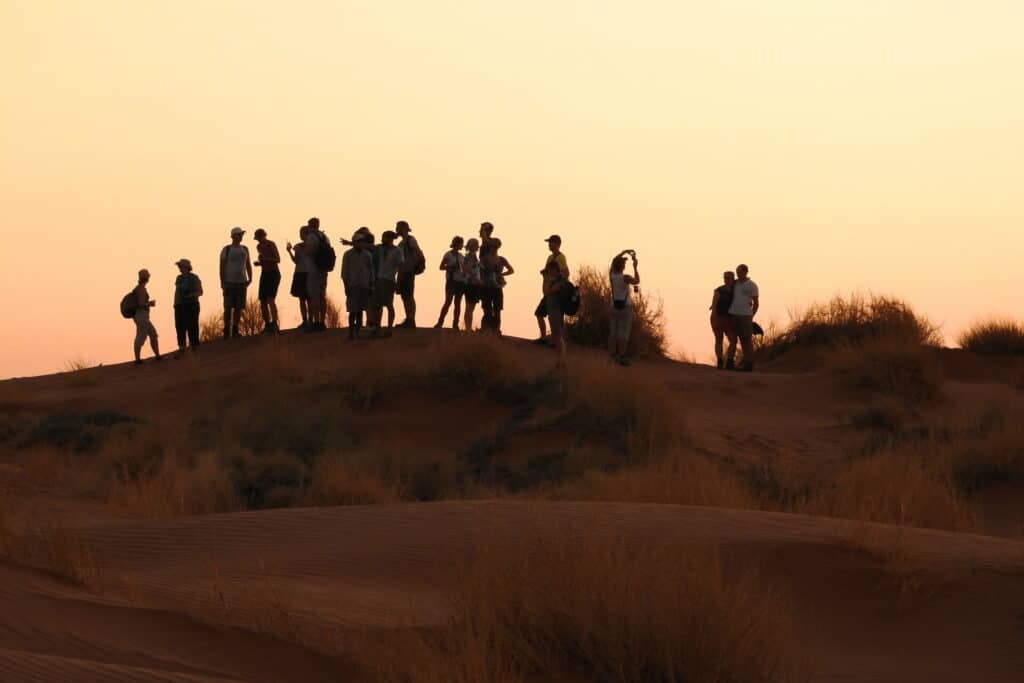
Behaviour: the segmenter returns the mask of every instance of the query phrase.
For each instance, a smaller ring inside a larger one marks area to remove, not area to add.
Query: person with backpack
[[[434,328],[439,329],[443,327],[446,316],[454,300],[454,310],[452,324],[452,329],[458,330],[461,313],[462,300],[465,294],[466,280],[463,270],[463,256],[461,252],[464,242],[462,236],[455,236],[452,240],[449,251],[444,254],[440,263],[439,269],[445,272],[445,300]]]
[[[365,235],[357,232],[351,241],[352,247],[344,253],[342,262],[341,277],[345,291],[349,325],[349,339],[354,340],[358,338],[364,315],[368,307],[371,289],[374,282],[374,270],[373,259]]]
[[[737,338],[732,319],[729,312],[732,304],[735,281],[735,274],[731,271],[725,271],[723,275],[723,284],[714,290],[711,305],[710,323],[715,341],[715,351],[718,370],[735,370],[734,359],[736,350]],[[728,339],[728,350],[723,353],[723,339]]]
[[[394,298],[396,286],[396,277],[404,260],[403,250],[394,244],[397,234],[393,231],[389,230],[382,233],[382,243],[374,248],[374,257],[375,279],[373,287],[373,318],[371,322],[371,337],[375,337],[381,326],[383,311],[387,310],[388,316],[387,329],[389,335],[393,328],[395,319]]]
[[[506,277],[514,273],[512,266],[499,252],[502,245],[501,240],[497,238],[491,238],[488,248],[488,253],[480,257],[481,277],[481,302],[484,313],[481,328],[494,332],[501,337],[501,314],[504,302],[503,289],[506,283]]]
[[[334,269],[336,262],[336,254],[328,238],[320,229],[320,219],[312,216],[308,222],[308,230],[302,246],[304,252],[309,258],[306,265],[309,269],[307,277],[307,291],[310,322],[309,332],[325,332],[327,274]]]
[[[309,229],[307,224],[299,229],[299,243],[296,249],[290,241],[286,245],[287,252],[295,266],[290,292],[292,296],[298,298],[301,319],[300,330],[308,330],[311,324],[309,316],[308,301],[308,286],[307,282],[310,256],[306,256],[303,245]]]
[[[546,273],[549,266],[553,263],[557,264],[564,279],[569,279],[569,269],[565,255],[560,251],[561,239],[559,235],[552,235],[546,239],[550,252],[543,268],[539,273],[546,279]],[[539,336],[534,342],[542,345],[546,343],[547,330],[546,321],[549,316],[546,306],[547,297],[543,295],[535,311],[539,332]],[[553,340],[553,345],[557,346],[559,341]]]
[[[399,245],[403,252],[403,260],[398,273],[397,282],[397,291],[402,300],[405,313],[405,320],[397,327],[415,329],[416,323],[415,277],[425,271],[425,257],[416,240],[410,233],[411,229],[407,221],[401,220],[396,223],[396,232],[402,239]]]
[[[759,309],[759,290],[757,284],[747,276],[749,271],[747,264],[739,264],[736,269],[737,279],[733,288],[733,297],[729,311],[735,331],[743,350],[743,361],[737,370],[745,372],[753,372],[753,342],[754,326],[753,319]]]
[[[466,304],[464,322],[464,330],[473,331],[473,318],[476,307],[481,297],[481,264],[478,256],[479,242],[476,238],[470,238],[466,243],[466,253],[463,259],[463,273],[465,281],[465,300]]]
[[[252,282],[252,266],[248,248],[240,243],[245,231],[238,226],[231,229],[231,243],[222,248],[220,255],[220,279],[224,302],[224,339],[240,336],[239,329],[241,317],[246,305],[247,286]]]
[[[142,348],[148,338],[154,357],[154,361],[161,361],[161,356],[159,351],[158,334],[150,319],[150,310],[158,302],[150,299],[146,286],[151,278],[148,270],[143,269],[138,272],[138,283],[131,293],[131,303],[135,305],[131,311],[136,330],[134,341],[134,362],[137,366],[142,364],[141,355]]]
[[[627,353],[633,320],[633,305],[631,299],[631,289],[639,284],[638,263],[635,251],[625,250],[612,259],[609,273],[610,289],[611,293],[610,312],[609,349],[613,361],[627,367],[630,363]],[[631,257],[633,274],[631,275],[625,273],[627,255]]]
[[[179,359],[183,357],[186,347],[186,340],[194,352],[200,344],[199,331],[200,304],[199,299],[203,293],[201,280],[192,270],[190,259],[180,259],[175,264],[180,271],[175,281],[174,308],[174,317],[178,348],[175,358]]]
[[[280,332],[276,299],[281,279],[280,266],[280,255],[276,243],[268,239],[265,229],[259,228],[254,233],[254,237],[257,241],[257,249],[258,257],[254,265],[261,268],[261,274],[258,287],[258,295],[264,327],[264,333]]]
[[[548,262],[543,272],[543,294],[544,298],[542,302],[550,327],[553,347],[558,351],[558,358],[557,367],[562,367],[565,361],[566,351],[563,304],[567,291],[568,280],[564,275],[558,262],[553,260]]]

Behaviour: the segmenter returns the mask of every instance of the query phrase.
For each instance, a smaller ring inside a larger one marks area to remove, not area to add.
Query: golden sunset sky
[[[561,233],[570,265],[607,263],[623,247],[638,250],[645,289],[663,295],[674,349],[710,359],[707,305],[722,270],[746,261],[762,291],[762,322],[785,322],[789,310],[853,289],[898,295],[942,325],[948,340],[978,316],[1016,314],[1024,203],[1024,2],[988,0],[761,0],[706,2],[513,1],[207,2],[0,0],[0,215],[5,251],[1,293],[0,377],[58,371],[70,359],[107,363],[129,360],[134,329],[116,310],[141,266],[153,271],[154,318],[165,351],[175,347],[171,308],[175,259],[188,256],[205,282],[204,315],[220,308],[216,258],[232,226],[265,227],[281,247],[312,214],[333,238],[366,224],[378,233],[406,218],[423,245],[431,268],[418,285],[421,324],[432,324],[441,303],[442,277],[434,268],[453,234],[471,236],[482,220],[491,220],[517,273],[507,289],[506,332],[532,337],[547,234]],[[282,319],[293,325],[298,309],[282,288]],[[341,295],[335,273],[328,288]]]

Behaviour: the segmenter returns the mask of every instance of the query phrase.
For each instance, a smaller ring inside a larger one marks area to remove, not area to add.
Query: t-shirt
[[[389,246],[381,244],[374,248],[377,260],[377,279],[389,280],[394,281],[397,273],[400,267],[404,262],[404,256],[402,248],[392,245]]]
[[[463,259],[463,271],[466,282],[475,285],[481,284],[481,272],[480,261],[476,253],[470,252],[465,255]]]
[[[447,268],[446,273],[446,281],[451,282],[466,282],[466,277],[462,270],[463,266],[463,255],[457,252],[450,250],[444,254],[443,261]]]
[[[134,290],[135,299],[137,308],[137,312],[144,309],[148,313],[150,299],[149,298],[148,291],[145,285],[139,283]]]
[[[624,301],[627,307],[631,305],[630,292],[629,284],[625,278],[625,274],[620,272],[611,272],[610,277],[611,291],[612,301]]]
[[[714,308],[714,312],[718,315],[729,315],[731,306],[733,299],[733,288],[723,285],[715,289],[714,293],[718,295],[718,301]]]
[[[310,231],[304,240],[303,244],[302,253],[304,257],[305,270],[299,272],[306,272],[316,274],[321,272],[316,264],[314,256],[319,248],[321,236],[317,231]]]
[[[753,280],[749,279],[745,281],[738,281],[734,284],[733,291],[733,299],[729,311],[730,315],[753,316],[753,298],[759,296],[759,292],[758,287]]]
[[[247,246],[230,244],[223,248],[220,256],[220,260],[223,265],[223,282],[233,284],[246,284],[248,280],[246,266],[249,261],[249,252]]]
[[[341,278],[345,284],[346,291],[354,289],[370,289],[373,282],[373,258],[371,253],[367,250],[353,248],[346,251],[342,260]]]
[[[570,274],[565,255],[560,252],[556,254],[554,253],[549,255],[546,261],[545,268],[553,262],[557,262],[562,276],[568,278]]]
[[[264,272],[278,272],[280,258],[279,251],[275,243],[269,240],[265,240],[257,244],[257,250],[260,264]]]
[[[201,288],[201,281],[195,273],[189,272],[180,274],[176,277],[175,284],[174,305],[176,306],[186,302],[196,301],[199,292]]]
[[[403,259],[401,269],[404,272],[413,272],[415,269],[415,255],[419,250],[418,241],[410,234],[405,236],[399,246],[403,253]]]

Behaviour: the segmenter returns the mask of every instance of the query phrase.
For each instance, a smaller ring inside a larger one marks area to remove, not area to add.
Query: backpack
[[[315,264],[318,269],[324,272],[332,272],[336,265],[337,255],[326,234],[318,230],[318,246],[313,258]]]
[[[563,314],[570,316],[574,316],[578,313],[580,306],[580,296],[578,288],[569,280],[565,280],[562,285],[561,294]]]
[[[120,312],[123,318],[128,319],[133,319],[138,307],[134,289],[122,297],[120,304]]]
[[[413,260],[413,267],[412,271],[415,275],[419,275],[425,272],[426,266],[426,261],[424,253],[417,243],[416,249],[412,256]]]

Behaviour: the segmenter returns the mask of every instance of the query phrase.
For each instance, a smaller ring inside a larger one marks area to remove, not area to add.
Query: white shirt
[[[230,244],[224,247],[221,253],[220,259],[224,267],[224,283],[245,284],[247,281],[247,276],[246,265],[249,260],[249,252],[246,246]]]
[[[378,255],[378,271],[376,275],[377,279],[389,280],[394,281],[397,273],[404,261],[404,256],[403,251],[399,246],[379,244],[375,248]]]
[[[753,298],[758,297],[759,293],[758,286],[753,280],[748,279],[745,281],[736,281],[733,291],[733,300],[729,311],[730,315],[753,316]]]
[[[630,291],[629,283],[626,281],[624,273],[614,272],[610,275],[612,301],[625,301],[626,308],[631,306]]]
[[[463,271],[463,255],[459,253],[450,250],[444,254],[443,259],[445,265],[449,268],[446,272],[446,279],[455,282],[466,282],[466,277]]]

